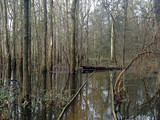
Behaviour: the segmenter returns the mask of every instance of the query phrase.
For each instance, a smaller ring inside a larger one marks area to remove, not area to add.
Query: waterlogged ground
[[[31,119],[32,120],[57,120],[58,117],[62,109],[72,96],[79,88],[83,83],[86,78],[91,74],[89,73],[86,74],[78,73],[74,77],[66,73],[56,73],[51,76],[48,73],[48,92],[50,87],[53,94],[50,99],[50,94],[46,95],[46,101],[42,102],[40,84],[38,74],[32,75],[32,107],[26,110],[23,108],[26,104],[21,104],[20,100],[21,100],[20,96],[21,90],[11,86],[10,84],[9,88],[7,84],[1,85],[0,92],[1,92],[0,99],[1,97],[0,108],[1,117],[13,120]],[[127,95],[119,103],[115,98],[114,102],[116,115],[118,119],[147,119],[156,120],[160,119],[160,95],[157,78],[158,74],[157,71],[145,71],[138,68],[133,68],[128,71],[125,75],[126,85],[126,91]],[[112,94],[111,87],[112,85],[111,78],[113,82],[120,71],[97,71],[88,81],[88,82],[84,87],[81,92],[76,99],[67,110],[64,114],[62,119],[65,120],[109,120],[113,119],[112,111],[111,107],[112,99],[111,100]],[[19,80],[19,76],[17,71],[17,80]],[[49,101],[51,98],[53,101],[51,104]],[[21,83],[17,82],[16,85]],[[8,89],[9,93],[6,92]],[[52,86],[49,85],[52,84]]]

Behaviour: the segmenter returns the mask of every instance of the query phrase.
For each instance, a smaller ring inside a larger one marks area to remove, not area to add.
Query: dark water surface
[[[118,119],[128,119],[147,120],[159,120],[160,118],[160,93],[158,90],[157,74],[145,74],[145,76],[142,74],[136,73],[136,74],[131,71],[130,70],[126,76],[126,92],[127,94],[125,98],[124,98],[119,102],[115,100],[114,99],[115,110],[117,118]],[[76,100],[68,110],[65,114],[65,115],[63,119],[66,120],[109,120],[113,119],[112,111],[111,106],[112,99],[111,98],[111,84],[110,80],[113,78],[114,80],[113,73],[116,77],[116,73],[117,75],[119,74],[115,72],[111,72],[105,71],[107,72],[96,72],[93,77],[92,77],[84,88],[83,90]]]
[[[73,104],[68,110],[65,115],[64,120],[101,120],[112,119],[111,104],[110,85],[110,79],[109,72],[96,72],[88,82],[81,93]]]
[[[16,85],[21,83],[19,82],[16,83],[13,81],[12,85],[15,84],[13,88],[10,84],[10,89],[6,84],[5,86],[9,91],[9,100],[3,107],[1,102],[0,110],[1,114],[5,115],[5,114],[9,116],[8,119],[17,120],[28,119],[35,120],[39,119],[40,120],[57,120],[58,117],[62,109],[72,96],[80,87],[83,83],[86,78],[91,74],[89,73],[85,74],[77,73],[74,77],[66,73],[58,73],[54,74],[48,74],[48,82],[47,87],[48,91],[52,90],[53,96],[46,95],[46,101],[49,101],[49,99],[53,99],[52,103],[42,101],[41,91],[40,87],[40,83],[41,77],[37,74],[32,75],[32,109],[23,109],[24,104],[21,104],[20,99],[20,89],[15,88]],[[157,78],[158,75],[153,73],[149,74],[150,73],[141,74],[138,72],[134,72],[131,70],[127,72],[125,77],[126,81],[126,96],[119,103],[115,97],[114,103],[116,115],[118,119],[122,119],[153,120],[160,120],[160,96]],[[109,120],[113,119],[112,110],[111,103],[112,105],[112,90],[111,88],[113,83],[110,81],[114,81],[119,72],[113,71],[99,71],[94,73],[94,75],[89,79],[87,83],[84,87],[81,92],[74,101],[64,114],[62,119],[65,120]],[[17,80],[20,79],[18,71],[17,73]],[[1,85],[1,91],[5,88],[2,86]],[[19,92],[15,92],[16,89]],[[6,109],[6,113],[4,112]]]

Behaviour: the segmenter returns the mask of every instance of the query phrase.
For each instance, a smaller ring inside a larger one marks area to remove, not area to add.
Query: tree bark
[[[4,4],[5,18],[5,36],[6,40],[5,38],[6,42],[6,46],[7,58],[7,78],[10,79],[11,77],[11,54],[9,42],[9,36],[8,25],[8,21],[7,12],[8,14],[7,9],[7,4],[6,6],[7,0],[4,0]]]
[[[117,64],[116,59],[115,45],[115,40],[116,42],[115,35],[115,23],[114,19],[115,15],[114,10],[115,9],[114,0],[112,0],[112,2],[113,6],[111,7],[113,7],[111,13],[112,15],[111,16],[112,20],[111,25],[111,62],[115,64]]]
[[[32,33],[31,28],[31,17],[32,19],[31,14],[31,0],[29,0],[29,19],[30,17],[29,22],[29,35],[28,48],[28,71],[29,75],[28,73],[30,79],[31,77],[31,65],[32,67],[31,60],[31,53],[32,55],[31,50],[31,31]]]
[[[112,21],[111,30],[111,62],[116,63],[115,49],[115,34],[114,25],[114,21]]]
[[[2,26],[2,22],[3,10],[2,9],[3,5],[1,0],[0,2],[0,7],[1,5],[0,12],[1,10],[0,15],[0,67],[2,64],[2,42],[3,36],[2,38],[3,31],[2,33],[3,29]]]
[[[89,56],[88,58],[89,52],[89,41],[88,37],[89,33],[89,14],[85,13],[87,14],[87,19],[86,23],[87,21],[86,32],[86,65],[90,64],[89,63]]]
[[[54,51],[55,47],[54,49],[54,44],[53,29],[53,0],[50,0],[50,41],[51,45],[50,52],[50,67],[49,65],[51,72],[53,69],[53,65],[55,64],[54,61],[55,63],[53,56],[54,58]],[[49,84],[50,96],[52,95],[52,74],[50,74],[50,80]]]
[[[13,37],[12,35],[13,39],[13,55],[12,59],[13,65],[12,63],[13,75],[13,79],[17,78],[16,77],[16,38],[15,34],[16,26],[16,1],[13,1],[13,29],[12,27],[13,33]]]
[[[20,37],[21,38],[20,43],[20,47],[21,45],[20,50],[20,57],[19,68],[21,81],[23,81],[23,43],[24,39],[22,33]],[[23,4],[21,0],[20,2],[20,6],[21,4],[20,11],[20,17],[22,18],[23,16],[23,7],[22,9]],[[23,25],[23,21],[21,18],[20,25],[21,23],[21,28]]]
[[[127,30],[127,14],[128,4],[128,0],[124,0],[124,26],[123,39],[123,51],[122,64],[122,68],[126,67],[125,66],[125,53],[126,45],[125,47],[126,43],[126,36],[127,32],[126,34]],[[125,83],[124,74],[123,77],[123,91],[125,91]]]
[[[46,0],[43,0],[44,15],[43,17],[44,17],[43,29],[44,29],[43,44],[43,53],[42,56],[43,56],[42,60],[43,58],[42,63],[42,73],[43,71],[42,76],[43,74],[42,83],[42,88],[45,92],[46,88],[46,79],[47,75],[46,77],[47,71],[47,4]]]
[[[50,52],[50,60],[51,58],[50,63],[51,61],[50,65],[50,69],[52,72],[53,67],[52,67],[54,64],[54,57],[53,59],[54,53],[54,47],[53,43],[54,45],[53,31],[53,0],[50,0],[50,41],[51,45]]]
[[[67,45],[66,43],[67,47],[68,57],[68,61],[70,62],[71,55],[71,54],[70,50],[71,52],[70,47],[70,41],[71,43],[70,38],[70,33],[69,28],[70,30],[69,25],[69,18],[68,14],[69,10],[68,8],[70,0],[66,0],[66,13],[67,11],[66,20],[66,25],[67,23],[66,27],[67,26],[66,30],[67,28],[67,37],[66,35],[67,39]],[[69,63],[68,64],[70,68],[70,63]]]
[[[72,50],[71,57],[71,73],[74,73],[75,71],[76,63],[75,50],[76,36],[76,27],[75,29],[76,25],[76,8],[77,0],[73,0],[72,5],[71,12],[72,26],[72,31],[71,46],[71,52]]]
[[[29,25],[30,27],[29,22],[29,0],[24,0],[24,35],[23,50],[23,99],[27,101],[31,100],[30,99],[31,87],[31,79],[29,77],[29,70],[28,55],[29,57],[28,53],[29,55],[28,48],[28,42],[30,41],[29,38],[30,40],[29,31]]]

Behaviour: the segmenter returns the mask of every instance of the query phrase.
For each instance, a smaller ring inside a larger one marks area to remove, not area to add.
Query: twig
[[[74,100],[78,95],[87,82],[92,75],[93,75],[95,71],[94,70],[91,74],[86,80],[83,84],[78,90],[76,93],[65,107],[64,107],[57,120],[60,120],[62,117],[64,113],[69,106]]]

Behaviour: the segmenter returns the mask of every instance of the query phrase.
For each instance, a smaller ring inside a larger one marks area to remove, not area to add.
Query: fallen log
[[[82,66],[82,69],[85,70],[111,70],[109,71],[118,70],[122,70],[122,68],[120,67],[100,67],[86,66]]]

